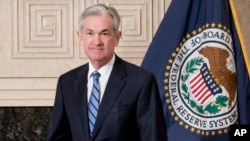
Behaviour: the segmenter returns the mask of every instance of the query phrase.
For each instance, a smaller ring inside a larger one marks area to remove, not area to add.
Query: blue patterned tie
[[[98,80],[100,75],[99,72],[95,71],[92,73],[93,79],[93,87],[92,89],[90,98],[88,108],[89,106],[88,111],[89,123],[90,135],[91,137],[92,135],[93,130],[97,115],[99,107],[100,95],[100,87],[99,82]]]

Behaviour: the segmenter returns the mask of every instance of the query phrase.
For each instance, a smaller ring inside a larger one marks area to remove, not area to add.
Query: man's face
[[[86,55],[92,63],[94,65],[96,65],[100,67],[106,64],[112,57],[114,53],[115,47],[118,45],[121,34],[120,32],[116,33],[115,32],[113,26],[113,21],[111,17],[106,15],[101,15],[103,16],[90,16],[85,18],[84,21],[84,26],[81,33],[79,31],[78,36],[80,40],[80,42],[84,49],[84,51]]]

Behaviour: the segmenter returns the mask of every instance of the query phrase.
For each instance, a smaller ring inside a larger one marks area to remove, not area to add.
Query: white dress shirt
[[[91,93],[91,92],[93,85],[93,78],[91,74],[95,71],[98,71],[100,74],[99,80],[100,88],[100,103],[104,94],[105,89],[110,75],[112,70],[115,59],[115,55],[113,55],[112,59],[105,65],[98,70],[95,70],[91,63],[90,64],[90,60],[89,63],[88,80],[87,89],[88,87],[87,97],[88,95],[88,101],[89,101]]]

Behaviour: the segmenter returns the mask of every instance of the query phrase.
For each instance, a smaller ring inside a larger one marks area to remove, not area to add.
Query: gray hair
[[[114,25],[113,26],[115,33],[118,32],[120,23],[120,16],[116,9],[114,7],[103,5],[105,4],[96,4],[94,5],[89,7],[84,10],[81,15],[79,19],[79,29],[81,32],[84,25],[84,19],[89,16],[94,16],[109,15],[113,20]]]

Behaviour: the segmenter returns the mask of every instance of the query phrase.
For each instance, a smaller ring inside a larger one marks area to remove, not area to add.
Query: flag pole
[[[239,37],[239,39],[241,46],[244,58],[248,72],[248,76],[250,77],[250,64],[246,49],[246,48],[243,36],[241,30],[237,14],[235,6],[233,0],[229,0],[230,6],[234,20],[236,29]]]

